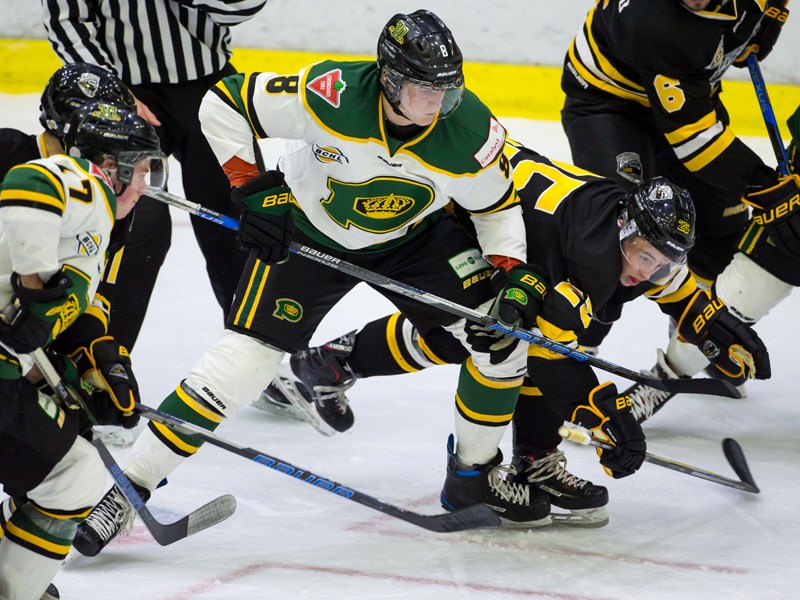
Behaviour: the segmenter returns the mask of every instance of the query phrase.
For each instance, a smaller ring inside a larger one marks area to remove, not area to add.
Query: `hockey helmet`
[[[117,179],[126,185],[130,185],[134,179],[143,180],[149,192],[158,192],[165,188],[168,174],[167,159],[160,149],[160,141],[153,127],[141,117],[137,115],[135,109],[101,102],[93,102],[74,111],[64,128],[64,142],[67,153],[73,157],[84,157],[100,165],[105,158],[112,158],[117,162],[116,173]]]
[[[464,87],[463,64],[462,54],[449,29],[438,16],[428,10],[418,10],[409,14],[397,14],[384,26],[378,41],[377,62],[380,73],[381,88],[390,105],[400,114],[400,93],[404,83],[409,82],[426,89],[445,92],[438,118],[444,118],[455,110],[461,101]]]
[[[135,108],[135,99],[125,84],[112,73],[101,67],[91,64],[78,62],[64,65],[53,74],[44,89],[40,103],[40,124],[61,139],[64,133],[63,128],[69,117],[77,108],[94,101],[100,101],[131,109]]]
[[[687,190],[672,183],[664,177],[656,177],[640,183],[624,196],[621,216],[620,243],[624,255],[631,263],[630,249],[638,238],[646,241],[659,253],[663,256],[660,267],[649,279],[654,280],[662,279],[675,267],[685,264],[688,253],[695,243],[695,210],[693,202]]]

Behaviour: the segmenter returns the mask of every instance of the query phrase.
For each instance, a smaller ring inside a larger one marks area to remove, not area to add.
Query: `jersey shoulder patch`
[[[378,71],[375,63],[366,61],[332,61],[328,60],[306,67],[301,80],[301,92],[304,105],[318,124],[338,137],[363,139],[380,138],[378,115],[380,89],[378,79]]]

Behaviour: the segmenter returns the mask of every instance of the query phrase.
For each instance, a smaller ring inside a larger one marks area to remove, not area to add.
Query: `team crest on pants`
[[[286,298],[276,299],[276,309],[273,313],[274,317],[294,323],[298,322],[302,318],[303,310],[302,305],[294,300]]]

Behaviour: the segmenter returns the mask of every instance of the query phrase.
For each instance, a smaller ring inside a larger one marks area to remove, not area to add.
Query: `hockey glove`
[[[734,61],[734,66],[741,68],[746,67],[746,59],[753,52],[760,62],[764,61],[772,50],[780,34],[782,27],[788,18],[789,12],[786,6],[789,0],[768,0],[758,30],[745,48]]]
[[[113,399],[110,393],[93,385],[89,380],[81,375],[83,369],[71,358],[51,353],[47,353],[54,366],[59,372],[65,384],[80,395],[82,406],[70,406],[74,411],[84,407],[87,413],[86,417],[92,424],[121,426],[128,429],[135,427],[139,423],[140,414],[130,411],[122,411]],[[54,395],[45,382],[40,387],[41,391],[50,395]]]
[[[598,456],[607,473],[615,478],[622,478],[631,475],[640,468],[644,461],[646,449],[645,436],[640,425],[633,416],[629,397],[625,395],[620,396],[614,383],[607,382],[596,387],[590,392],[587,404],[575,407],[570,421],[593,431],[597,438],[615,447],[611,449],[597,448]]]
[[[781,177],[776,185],[768,188],[747,188],[742,201],[754,208],[752,217],[754,222],[761,225],[775,247],[795,257],[800,256],[800,175],[795,174],[785,177]]]
[[[8,347],[21,354],[26,354],[45,346],[78,316],[79,304],[73,294],[67,294],[72,286],[72,282],[68,276],[61,271],[54,274],[41,290],[23,287],[18,273],[12,273],[11,284],[14,294],[13,302],[3,311],[4,315],[0,324],[0,341]]]
[[[705,290],[698,290],[690,300],[677,325],[679,339],[697,346],[716,369],[735,385],[741,385],[747,378],[769,379],[771,375],[769,354],[763,342],[752,328],[732,315],[722,301]]]
[[[496,268],[491,277],[492,286],[496,296],[488,312],[489,316],[494,317],[504,326],[529,328],[534,326],[539,308],[547,292],[546,278],[536,274],[542,270],[532,264],[518,264],[507,272],[502,267]],[[472,348],[480,352],[489,353],[491,364],[498,364],[506,360],[514,350],[520,340],[514,336],[506,335],[499,331],[478,324],[468,323],[466,329],[468,342]]]
[[[237,234],[237,241],[240,248],[253,254],[261,261],[270,264],[284,263],[289,258],[289,246],[293,237],[293,222],[291,214],[291,205],[294,201],[291,189],[285,184],[282,173],[276,171],[269,171],[232,190],[232,199],[243,206]]]
[[[132,371],[130,357],[126,348],[118,343],[110,336],[104,336],[93,341],[88,348],[81,348],[71,357],[82,370],[81,377],[91,383],[93,387],[106,392],[119,411],[127,414],[133,411],[136,403],[140,402],[138,384]]]

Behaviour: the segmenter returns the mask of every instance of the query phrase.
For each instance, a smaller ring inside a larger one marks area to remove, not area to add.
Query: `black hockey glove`
[[[107,393],[119,411],[127,414],[133,411],[136,403],[140,402],[139,388],[131,367],[131,362],[129,354],[126,348],[118,343],[110,336],[104,336],[93,341],[88,348],[84,347],[79,349],[71,357],[80,370],[82,379],[88,381],[94,387]]]
[[[735,67],[747,67],[746,60],[749,54],[754,53],[760,62],[764,61],[772,50],[780,34],[782,27],[788,18],[789,12],[786,6],[789,0],[768,0],[760,24],[759,29],[733,63]]]
[[[496,268],[491,277],[492,286],[496,296],[489,310],[488,314],[507,327],[516,327],[529,328],[534,326],[539,308],[547,292],[546,278],[536,273],[543,272],[538,266],[531,264],[518,264],[507,272],[502,267]],[[490,363],[498,364],[506,360],[515,349],[520,340],[514,336],[506,335],[497,330],[473,323],[468,322],[466,327],[467,341],[474,350],[490,354]]]
[[[677,327],[679,338],[698,347],[717,370],[735,385],[741,385],[747,379],[769,379],[771,375],[769,354],[763,342],[752,328],[732,315],[722,301],[705,290],[699,290],[690,300],[679,321]]]
[[[121,410],[110,393],[93,385],[91,381],[81,375],[83,371],[72,358],[66,357],[52,353],[48,353],[49,358],[60,374],[65,384],[80,395],[81,401],[90,415],[86,415],[87,426],[91,426],[93,420],[96,424],[121,426],[128,429],[135,427],[139,421],[140,415],[134,412]],[[54,395],[46,383],[41,383],[40,390],[49,395]],[[77,410],[83,407],[71,405],[70,409]]]
[[[800,175],[794,174],[786,177],[781,177],[776,185],[766,188],[747,188],[742,201],[753,207],[753,221],[762,226],[770,241],[775,247],[794,257],[800,256]]]
[[[291,189],[285,184],[282,173],[275,171],[269,171],[236,188],[231,191],[233,201],[243,206],[237,234],[237,241],[240,248],[253,254],[261,261],[270,264],[284,263],[289,257],[289,246],[293,238],[293,222],[291,214],[291,205],[294,201]]]
[[[45,284],[43,289],[35,289],[22,287],[18,273],[12,273],[10,281],[15,297],[4,312],[3,317],[0,321],[0,340],[4,344],[20,354],[26,354],[45,346],[65,327],[77,316],[77,300],[74,307],[70,307],[71,297],[68,292],[73,282],[62,272],[58,272]]]
[[[598,456],[607,473],[615,478],[622,478],[631,475],[641,467],[645,458],[646,446],[645,436],[640,425],[633,416],[629,396],[620,396],[614,383],[607,382],[596,387],[590,392],[587,404],[575,407],[570,421],[593,431],[597,438],[615,447],[611,449],[597,448]]]

